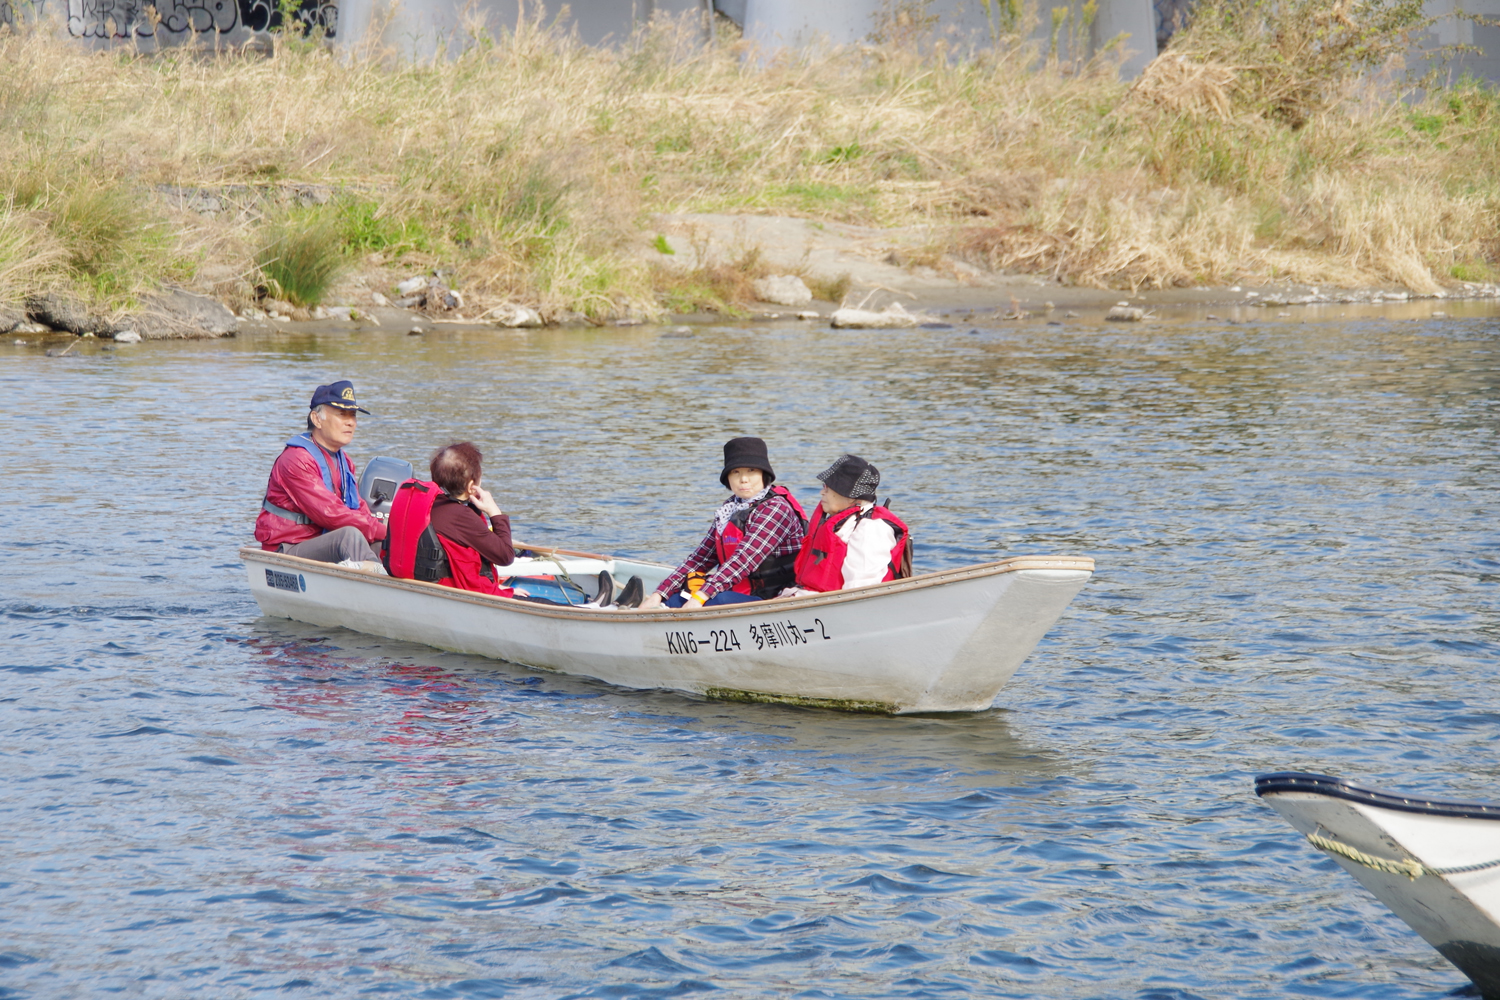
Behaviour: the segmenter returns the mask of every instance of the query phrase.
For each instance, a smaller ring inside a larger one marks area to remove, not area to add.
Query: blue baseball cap
[[[353,383],[345,379],[328,385],[320,385],[315,391],[309,405],[310,411],[322,405],[330,405],[345,410],[354,410],[370,415],[368,411],[356,404]]]

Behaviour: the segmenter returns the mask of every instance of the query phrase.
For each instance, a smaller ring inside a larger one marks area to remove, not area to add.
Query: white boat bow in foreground
[[[435,584],[380,576],[245,546],[240,551],[254,596],[264,614],[369,633],[641,689],[671,689],[722,699],[784,703],[883,713],[974,711],[989,709],[999,691],[1093,573],[1093,559],[1078,557],[1020,557],[821,595],[697,610],[638,612],[576,609],[459,591]],[[649,592],[671,568],[549,549],[546,556],[508,569],[519,574],[557,572],[560,567],[581,580],[607,568],[618,579],[641,574]]]
[[[1440,801],[1374,791],[1331,776],[1287,772],[1258,776],[1254,790],[1313,844],[1328,854],[1475,983],[1484,998],[1500,1000],[1500,805]]]

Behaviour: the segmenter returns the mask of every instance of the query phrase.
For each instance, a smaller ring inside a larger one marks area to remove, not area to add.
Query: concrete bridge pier
[[[820,43],[850,45],[869,35],[892,7],[888,0],[736,0],[732,5],[742,11],[744,36],[768,52],[780,47],[803,47]],[[1098,9],[1087,40],[1091,50],[1082,54],[1086,59],[1121,34],[1127,35],[1123,48],[1128,55],[1120,70],[1125,78],[1135,78],[1156,55],[1157,24],[1152,0],[1098,0]],[[932,0],[922,11],[937,18],[939,27],[984,45],[992,30],[981,0]],[[1044,1],[1038,5],[1035,37],[1045,41],[1050,27],[1051,7]],[[1078,0],[1058,0],[1057,6],[1071,6],[1073,18],[1080,16]],[[733,16],[729,3],[719,2],[718,9]]]

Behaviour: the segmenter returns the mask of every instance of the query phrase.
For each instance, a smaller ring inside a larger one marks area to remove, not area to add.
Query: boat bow
[[[1330,776],[1297,772],[1280,772],[1257,777],[1254,790],[1315,846],[1330,856],[1474,982],[1485,998],[1500,998],[1500,805],[1446,800],[1383,792]]]

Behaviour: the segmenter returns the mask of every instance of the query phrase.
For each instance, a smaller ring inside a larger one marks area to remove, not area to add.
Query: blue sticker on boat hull
[[[305,578],[300,574],[295,574],[277,571],[267,568],[265,572],[267,585],[272,588],[294,592],[305,592],[306,588]]]

